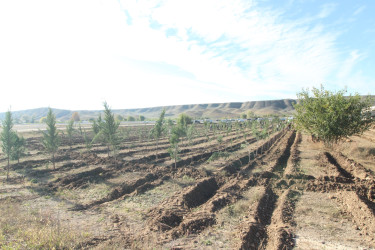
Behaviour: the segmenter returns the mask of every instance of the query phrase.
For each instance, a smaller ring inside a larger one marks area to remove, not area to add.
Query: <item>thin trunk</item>
[[[8,161],[7,168],[7,181],[9,177],[10,165],[10,158],[8,155],[7,160]]]
[[[174,159],[175,157],[175,169],[177,169],[177,164],[178,150],[178,145],[176,142],[175,149],[175,154]]]
[[[53,151],[52,156],[52,160],[54,171],[55,169],[55,154]]]
[[[158,149],[159,141],[157,138],[157,143],[156,147],[157,145],[156,150],[155,157],[156,155],[156,160],[158,160]]]

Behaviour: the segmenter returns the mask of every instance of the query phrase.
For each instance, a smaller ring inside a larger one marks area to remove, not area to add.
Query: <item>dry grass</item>
[[[364,239],[361,237],[360,232],[356,230],[356,226],[351,222],[351,218],[343,212],[340,206],[336,201],[334,194],[326,194],[322,193],[306,192],[301,198],[297,204],[294,216],[297,225],[296,230],[296,249],[355,249],[366,247]]]
[[[311,175],[315,177],[319,177],[320,176],[325,175],[325,169],[319,166],[319,163],[317,159],[318,155],[324,150],[324,145],[320,143],[313,143],[311,142],[311,138],[307,135],[306,134],[302,134],[302,140],[299,149],[301,151],[300,156],[301,159],[299,168],[301,172],[307,175]]]
[[[347,157],[352,159],[360,163],[369,169],[375,172],[375,134],[368,131],[361,137],[357,136],[353,136],[347,141],[338,146],[336,149],[346,155]]]
[[[53,217],[51,211],[47,210],[36,211],[29,208],[22,208],[20,204],[9,199],[1,202],[0,207],[1,214],[0,219],[0,245],[1,249],[71,249],[79,246],[80,243],[90,235],[80,232],[76,232],[71,228],[64,227],[59,218]]]

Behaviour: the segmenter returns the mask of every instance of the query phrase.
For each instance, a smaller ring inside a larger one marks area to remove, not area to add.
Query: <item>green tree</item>
[[[217,137],[217,141],[219,145],[219,150],[221,150],[223,141],[223,137],[224,136],[220,135]]]
[[[56,125],[56,118],[54,114],[53,113],[51,108],[50,107],[45,121],[47,127],[46,131],[42,131],[43,136],[42,141],[42,143],[47,153],[51,154],[51,158],[53,165],[54,170],[55,168],[55,155],[59,147],[60,143],[60,138],[58,137],[58,133]]]
[[[189,116],[183,113],[181,114],[180,114],[177,120],[177,125],[180,138],[188,136],[187,135],[188,125],[192,124],[192,118]]]
[[[118,114],[117,113],[115,117],[117,122],[118,120],[119,122],[124,121],[124,117],[122,115]]]
[[[243,119],[247,119],[247,115],[248,114],[244,113],[242,114],[241,115],[242,120]]]
[[[15,141],[14,146],[11,157],[12,160],[17,160],[18,165],[21,157],[25,156],[26,146],[26,142],[25,138],[16,134],[15,135]]]
[[[158,159],[158,149],[159,141],[162,135],[164,129],[163,126],[165,114],[165,110],[164,108],[154,126],[152,130],[153,137],[155,138],[156,142],[156,159]]]
[[[128,116],[127,119],[127,121],[135,121],[136,120],[134,116]]]
[[[188,141],[190,146],[194,145],[193,144],[193,141],[195,133],[196,133],[195,128],[193,124],[190,124],[187,129],[186,136],[187,134]]]
[[[83,137],[85,144],[86,150],[89,151],[91,150],[92,146],[93,140],[90,139],[87,134],[85,128],[83,131]]]
[[[30,123],[31,120],[29,116],[27,115],[23,115],[21,118],[21,120],[25,123]]]
[[[6,155],[7,161],[7,181],[9,177],[10,165],[10,160],[16,140],[16,134],[12,129],[14,124],[13,121],[12,114],[9,110],[8,112],[6,112],[5,118],[2,122],[2,131],[0,137],[1,137],[2,147],[2,152]]]
[[[78,126],[78,130],[80,135],[83,137],[83,129],[81,125],[81,123],[79,123]]]
[[[186,128],[188,126],[186,125],[192,124],[192,118],[184,113],[180,114],[177,120],[177,124]]]
[[[176,170],[177,168],[177,161],[179,158],[179,149],[178,144],[180,141],[181,127],[177,126],[174,126],[171,132],[169,142],[170,140],[170,146],[168,150],[169,153],[171,158],[174,160],[174,164]]]
[[[94,137],[94,141],[100,138],[107,144],[108,152],[108,156],[111,156],[110,155],[111,147],[115,157],[116,157],[116,151],[120,142],[120,138],[118,129],[120,124],[120,122],[115,120],[115,117],[108,105],[107,102],[104,102],[104,116],[103,120],[100,124],[100,132]]]
[[[99,133],[102,125],[103,120],[102,122],[101,113],[98,118],[96,119],[98,120],[93,120],[92,123],[92,129],[94,133],[95,136]]]
[[[250,118],[248,119],[255,117],[256,117],[254,113],[253,112],[249,110],[247,113],[247,118]]]
[[[316,88],[312,88],[312,96],[308,89],[296,94],[300,102],[294,105],[297,113],[296,113],[294,121],[295,126],[298,130],[307,132],[318,139],[323,141],[326,145],[330,146],[346,137],[362,133],[369,128],[372,121],[370,112],[368,112],[371,102],[369,97],[364,100],[357,94],[348,96],[343,95],[348,91],[344,90],[333,92],[327,90],[326,91],[322,85],[320,89]]]
[[[146,117],[142,115],[139,115],[139,121],[145,121],[146,119]]]
[[[166,127],[165,129],[167,130],[167,134],[169,137],[172,131],[173,126],[174,128],[174,121],[170,118],[169,117],[166,121],[165,127]]]
[[[72,143],[73,133],[75,129],[74,128],[74,120],[73,119],[69,120],[69,121],[66,127],[66,132],[68,137],[70,149],[72,148]]]

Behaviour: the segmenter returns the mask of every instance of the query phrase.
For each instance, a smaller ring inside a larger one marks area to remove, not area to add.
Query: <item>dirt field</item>
[[[64,137],[57,158],[56,170],[54,171],[48,155],[44,155],[38,132],[27,132],[28,155],[18,164],[13,161],[10,181],[6,182],[5,159],[0,158],[0,247],[7,249],[63,248],[88,249],[323,249],[375,249],[375,128],[360,136],[355,136],[331,149],[325,148],[323,144],[313,143],[308,136],[286,129],[272,133],[268,138],[259,141],[252,137],[250,130],[211,131],[205,136],[202,127],[196,129],[201,132],[190,142],[183,140],[180,144],[180,157],[176,168],[167,151],[169,143],[165,137],[156,148],[156,141],[145,137],[151,126],[139,126],[122,129],[127,138],[122,144],[116,158],[107,155],[107,147],[98,144],[89,150],[85,148],[84,139],[77,134],[71,149]]]

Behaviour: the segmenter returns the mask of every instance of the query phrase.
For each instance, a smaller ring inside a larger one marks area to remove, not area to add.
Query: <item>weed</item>
[[[101,217],[96,221],[99,223],[104,221],[105,219],[104,215],[103,217]]]
[[[221,158],[223,158],[227,159],[230,155],[229,153],[225,152],[214,152],[207,161],[207,162],[211,162],[217,160]]]
[[[209,240],[205,240],[201,243],[203,243],[203,245],[207,246],[211,246],[213,243]]]

